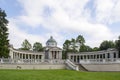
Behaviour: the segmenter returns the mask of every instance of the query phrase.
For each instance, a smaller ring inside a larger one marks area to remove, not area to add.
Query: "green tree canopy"
[[[22,44],[22,46],[21,50],[30,50],[32,47],[28,40],[26,39],[25,39]]]
[[[80,35],[76,38],[76,42],[78,42],[82,44],[86,43],[85,42],[85,40],[83,36],[81,35]]]
[[[41,43],[37,42],[35,42],[33,46],[33,51],[39,51],[37,52],[43,51],[43,48]]]
[[[85,45],[81,45],[80,50],[80,52],[91,52],[92,50],[93,49],[89,46]]]
[[[107,40],[103,41],[100,45],[100,50],[107,50],[109,48],[115,48],[115,43],[112,41],[108,41]]]
[[[95,47],[91,50],[94,51],[99,51],[100,50],[99,47]]]
[[[0,57],[5,57],[5,58],[9,57],[9,47],[8,49],[9,45],[8,34],[9,36],[8,32],[7,23],[8,25],[8,20],[6,18],[7,14],[6,16],[5,10],[4,12],[0,7]]]
[[[66,40],[63,45],[63,57],[65,57],[66,56],[68,52],[75,52],[73,53],[79,52],[81,44],[82,45],[84,45],[85,41],[84,37],[81,35],[78,36],[78,37],[74,39],[73,37],[71,40]]]
[[[63,49],[62,56],[63,54],[63,59],[66,59],[67,55],[68,54],[66,53],[70,51],[69,46],[70,48],[71,41],[70,40],[66,40],[63,45]]]

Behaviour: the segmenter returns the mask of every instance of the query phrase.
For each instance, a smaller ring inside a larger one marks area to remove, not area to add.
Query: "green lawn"
[[[0,70],[0,80],[120,80],[120,72],[83,72],[68,70]]]

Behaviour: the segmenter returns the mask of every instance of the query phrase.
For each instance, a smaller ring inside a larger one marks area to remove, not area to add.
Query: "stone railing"
[[[68,59],[67,59],[65,63],[67,68],[67,69],[71,69],[74,70],[79,71],[79,66],[75,65],[73,62]]]
[[[0,64],[64,64],[65,62],[65,60],[59,59],[12,59],[4,58],[0,58]]]
[[[120,63],[120,58],[108,58],[106,59],[92,59],[80,60],[78,64],[81,64],[79,63],[84,64],[89,64],[96,63],[101,64],[105,63],[103,64],[108,63]]]

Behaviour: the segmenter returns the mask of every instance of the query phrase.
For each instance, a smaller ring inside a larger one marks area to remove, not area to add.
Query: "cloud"
[[[99,0],[94,0],[94,4],[93,5],[95,10],[93,13],[91,9],[86,7],[87,5],[91,0],[33,0],[17,0],[19,4],[20,4],[22,8],[21,15],[17,16],[14,17],[14,19],[10,19],[10,23],[9,25],[10,31],[10,35],[11,43],[14,43],[14,45],[18,45],[16,47],[20,46],[20,43],[17,42],[21,42],[26,38],[28,38],[32,43],[36,41],[37,40],[45,44],[46,39],[50,38],[48,37],[52,35],[53,35],[60,44],[59,46],[61,46],[65,39],[63,34],[60,33],[66,32],[69,36],[73,36],[73,34],[69,35],[69,34],[74,32],[77,33],[83,33],[83,37],[85,33],[88,37],[89,35],[89,41],[88,39],[86,40],[87,44],[93,47],[99,45],[101,41],[105,39],[109,39],[109,40],[116,36],[109,28],[107,24],[110,23],[112,23],[120,20],[120,9],[119,11],[120,5],[119,7],[120,1],[118,0],[107,0],[103,1]],[[23,27],[35,28],[40,27],[41,24],[48,32],[41,35],[40,34],[36,35],[30,34],[25,31],[25,30],[18,28],[21,26],[18,24],[23,24],[28,25]],[[94,13],[95,18],[94,20],[92,16],[90,16]],[[19,40],[20,41],[15,41],[15,40]]]
[[[120,22],[120,8],[119,10],[120,6],[120,0],[103,0],[105,1],[99,0],[95,0],[95,6],[96,16],[96,20],[99,22],[111,24],[118,21]]]
[[[45,43],[45,38],[41,36],[37,35],[30,34],[24,31],[25,30],[21,30],[17,27],[20,27],[16,24],[19,22],[15,22],[18,20],[11,18],[9,20],[10,22],[8,26],[9,30],[10,35],[9,33],[9,35],[10,43],[14,45],[15,48],[20,48],[22,43],[25,39],[29,40],[31,44],[35,43],[36,41],[39,42]]]

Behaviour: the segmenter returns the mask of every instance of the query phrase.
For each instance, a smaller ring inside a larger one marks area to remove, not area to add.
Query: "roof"
[[[57,50],[58,51],[62,51],[62,49],[58,47],[45,47],[47,50],[47,48],[51,51]]]
[[[49,40],[48,38],[48,41],[45,43],[52,43],[50,42],[57,43],[55,40],[56,39],[53,39],[52,35]]]
[[[25,53],[32,54],[30,53],[35,54],[43,54],[45,52],[43,51],[39,52],[27,50],[23,50],[11,48],[13,51],[21,53]]]

